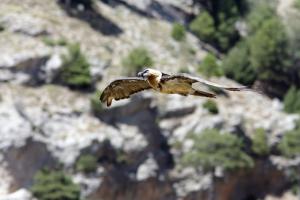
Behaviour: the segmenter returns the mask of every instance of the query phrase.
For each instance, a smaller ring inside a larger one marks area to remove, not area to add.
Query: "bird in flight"
[[[170,94],[177,94],[185,96],[192,95],[197,96],[201,96],[211,98],[216,98],[216,94],[198,90],[192,87],[194,83],[200,83],[210,87],[214,87],[219,88],[230,91],[236,91],[249,90],[249,88],[244,86],[236,87],[229,87],[224,85],[220,85],[200,78],[191,76],[187,74],[182,74],[172,75],[166,74],[158,70],[148,68],[138,73],[138,77],[130,77],[118,79],[113,81],[105,88],[100,97],[102,103],[106,102],[108,107],[111,105],[113,100],[117,101],[123,99],[129,98],[133,94],[145,90],[149,90],[151,89],[161,93]]]

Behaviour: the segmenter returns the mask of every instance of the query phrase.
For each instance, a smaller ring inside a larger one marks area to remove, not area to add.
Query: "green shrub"
[[[274,16],[270,18],[268,16],[270,12],[266,10],[264,14],[257,14],[255,21],[251,22],[253,27],[253,34],[243,42],[234,47],[224,59],[222,64],[226,76],[246,85],[250,85],[257,79],[263,80],[284,81],[288,69],[287,65],[288,49],[287,50],[288,41],[285,29],[278,18]],[[264,22],[262,18],[264,16],[267,18]]]
[[[146,48],[140,47],[132,50],[123,60],[123,65],[127,68],[126,70],[129,76],[130,75],[134,75],[139,71],[146,67],[149,67],[153,65],[154,63],[149,53]]]
[[[300,113],[300,90],[296,90],[298,89],[294,86],[292,86],[288,91],[284,97],[284,110],[289,113]]]
[[[73,183],[70,177],[69,177],[62,171],[58,171],[40,170],[34,177],[34,183],[31,189],[34,196],[40,200],[80,200],[80,190],[79,186]]]
[[[297,9],[300,9],[300,0],[295,0],[294,5]]]
[[[4,31],[5,29],[4,24],[3,26],[0,22],[0,32]]]
[[[123,150],[120,149],[116,151],[116,159],[117,163],[131,165],[129,164],[133,164],[132,161],[133,163],[132,157],[127,153]]]
[[[45,44],[48,46],[52,46],[50,47],[57,46],[66,46],[68,44],[66,39],[62,38],[55,40],[48,37],[43,37],[42,40],[44,43]]]
[[[287,54],[287,37],[284,26],[281,23],[275,16],[274,18],[266,20],[262,25],[260,29],[250,38],[249,44],[250,56],[250,60],[251,66],[253,66],[257,73],[260,79],[276,80],[280,80],[283,74],[286,70],[284,64]]]
[[[290,192],[292,192],[292,194],[296,196],[297,194],[298,196],[300,191],[299,188],[300,179],[299,174],[299,170],[298,166],[292,166],[294,167],[289,167],[285,173],[286,174],[288,179],[290,183]]]
[[[48,37],[43,37],[42,40],[43,41],[45,45],[50,46],[51,46],[51,47],[56,45],[54,40]]]
[[[225,18],[222,14],[220,15],[224,17],[220,17],[219,22],[215,35],[217,46],[222,51],[226,51],[230,49],[239,39],[239,35],[238,32],[235,27],[236,18],[233,17],[229,18]]]
[[[189,26],[191,31],[198,37],[202,40],[206,42],[213,42],[214,40],[215,28],[214,24],[214,20],[208,12],[204,11],[199,15],[191,22]]]
[[[229,0],[225,1],[221,0],[215,0],[213,1],[204,1],[200,2],[201,6],[207,10],[200,13],[201,14],[195,18],[190,25],[190,30],[197,35],[200,39],[213,45],[218,48],[222,51],[226,51],[230,49],[240,38],[238,32],[235,27],[235,24],[239,17],[245,13],[247,5],[247,1],[241,1]]]
[[[215,76],[221,76],[223,75],[223,71],[221,67],[219,66],[217,62],[217,58],[212,54],[208,53],[205,58],[204,58],[202,63],[200,64],[198,68],[198,72],[208,77]]]
[[[76,164],[76,170],[78,171],[82,171],[86,173],[93,172],[95,172],[97,168],[97,160],[94,156],[90,155],[81,155],[77,161]]]
[[[285,133],[278,146],[278,148],[282,155],[289,158],[293,158],[300,155],[300,130],[299,128],[292,131]]]
[[[185,39],[186,34],[185,27],[182,25],[178,23],[174,23],[172,28],[172,32],[171,34],[172,38],[176,40],[177,41],[181,41]]]
[[[189,73],[189,69],[186,67],[182,67],[179,69],[179,73]]]
[[[210,113],[214,114],[218,114],[219,112],[216,102],[212,100],[208,100],[203,104],[203,108],[207,109]]]
[[[249,1],[245,0],[225,0],[227,1],[221,0],[216,0],[210,1],[204,0],[196,0],[193,2],[198,3],[200,3],[201,4],[201,8],[203,8],[209,12],[215,18],[217,18],[221,13],[226,16],[226,18],[232,17],[236,17],[244,15],[248,11],[248,7]]]
[[[69,55],[63,57],[63,65],[58,76],[59,81],[63,84],[68,85],[68,86],[77,88],[90,87],[92,84],[92,79],[90,73],[90,66],[85,56],[81,52],[79,44],[73,44],[68,46]]]
[[[200,166],[204,169],[210,171],[215,169],[215,167],[222,167],[226,170],[232,170],[240,168],[246,168],[253,167],[254,163],[250,156],[247,155],[243,150],[244,145],[242,140],[236,136],[228,133],[221,134],[218,130],[214,129],[208,129],[199,135],[193,135],[192,138],[194,142],[194,145],[191,150],[183,155],[182,160],[184,165],[197,167]]]
[[[96,93],[92,95],[90,99],[90,106],[93,113],[95,114],[99,113],[103,111],[103,107],[101,101],[99,100],[100,98],[101,93],[100,91],[96,91],[98,92],[94,92]]]
[[[261,28],[265,21],[270,19],[274,17],[274,12],[275,14],[276,10],[270,6],[271,5],[265,2],[259,2],[258,5],[254,6],[253,10],[249,15],[247,18],[247,23],[248,25],[250,30],[250,34],[254,34],[255,32]]]
[[[251,85],[256,80],[257,76],[256,72],[255,71],[250,64],[249,57],[249,48],[247,42],[243,42],[234,47],[227,55],[222,62],[222,68],[224,71],[225,75],[229,78],[236,80],[236,81],[245,85]]]
[[[264,129],[260,128],[255,131],[255,132],[252,139],[252,151],[258,155],[263,156],[269,155],[270,149],[268,145],[268,139]]]
[[[196,55],[197,52],[196,49],[195,49],[191,47],[189,48],[187,49],[189,50],[187,50],[190,55]]]
[[[57,40],[56,43],[58,46],[64,46],[68,45],[68,43],[66,39],[65,38],[61,38]]]

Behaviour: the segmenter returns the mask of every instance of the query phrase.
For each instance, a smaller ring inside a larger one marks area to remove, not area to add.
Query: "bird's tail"
[[[197,90],[194,90],[192,94],[190,95],[201,96],[202,96],[210,98],[216,98],[216,94],[206,92]]]
[[[229,91],[248,91],[257,93],[262,94],[263,94],[263,92],[255,88],[251,88],[247,86],[243,86],[239,87],[228,87],[222,88]]]
[[[224,87],[223,89],[230,91],[251,91],[252,89],[246,86],[242,86],[240,87]]]

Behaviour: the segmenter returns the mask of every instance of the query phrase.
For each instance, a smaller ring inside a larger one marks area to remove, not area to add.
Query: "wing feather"
[[[135,77],[131,78],[126,78],[118,79],[113,81],[105,88],[100,97],[100,101],[104,103],[105,102],[107,102],[107,106],[110,106],[111,102],[113,99],[118,100],[129,98],[132,94],[139,92],[143,90],[149,89],[151,88],[149,84],[143,79]]]
[[[227,90],[232,91],[253,90],[246,86],[228,87],[230,86],[223,85],[208,81],[204,79],[197,77],[192,76],[187,74],[180,74],[176,75],[173,75],[168,77],[164,77],[163,76],[162,81],[167,81],[176,79],[179,80],[192,84],[198,82],[204,84],[208,86],[211,86]]]

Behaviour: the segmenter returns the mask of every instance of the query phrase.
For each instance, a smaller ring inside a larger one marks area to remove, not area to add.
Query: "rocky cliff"
[[[293,129],[298,116],[284,113],[282,103],[277,99],[271,99],[263,95],[252,92],[236,93],[225,93],[216,100],[219,110],[219,114],[212,114],[202,106],[206,99],[173,95],[166,96],[149,92],[135,95],[130,99],[114,103],[112,108],[105,108],[97,114],[93,112],[90,102],[93,92],[73,90],[56,82],[55,77],[62,65],[67,49],[64,45],[49,45],[49,41],[65,40],[79,43],[91,66],[91,75],[96,88],[100,90],[111,80],[123,74],[122,59],[133,47],[146,46],[155,59],[155,67],[173,74],[184,67],[191,73],[196,73],[195,68],[207,53],[196,37],[187,32],[186,43],[178,43],[170,37],[171,28],[174,21],[186,22],[191,14],[197,12],[191,8],[191,1],[114,1],[96,1],[92,11],[85,11],[68,9],[66,4],[57,1],[19,0],[2,0],[0,7],[0,24],[3,29],[0,33],[0,161],[0,200],[15,199],[21,200],[33,198],[30,191],[35,173],[45,167],[53,169],[62,166],[63,170],[72,177],[73,181],[81,186],[82,196],[88,199],[124,200],[141,199],[149,200],[158,199],[170,200],[177,199],[191,200],[198,199],[216,199],[220,200],[239,199],[296,199],[289,191],[290,183],[284,171],[288,166],[283,158],[275,154],[270,157],[258,158],[254,156],[255,166],[249,170],[243,169],[228,173],[220,169],[209,173],[181,164],[181,156],[190,150],[194,144],[189,135],[193,133],[200,134],[204,129],[215,128],[238,135],[248,142],[257,128],[262,128],[266,131],[268,143],[271,147],[276,145],[285,132]],[[83,154],[91,154],[97,158],[97,169],[92,173],[87,174],[74,170],[77,160]],[[214,78],[213,81],[230,85],[239,84],[225,78]],[[246,148],[250,148],[250,143],[246,143]]]

